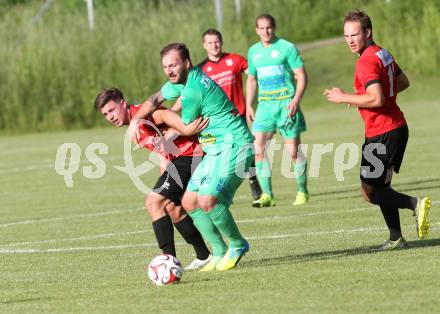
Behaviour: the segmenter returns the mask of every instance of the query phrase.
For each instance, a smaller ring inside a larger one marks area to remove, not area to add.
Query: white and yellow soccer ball
[[[181,264],[179,260],[175,257],[171,255],[166,254],[162,254],[152,259],[148,266],[148,271],[147,271],[149,279],[156,285],[161,286],[179,282],[181,278],[183,273],[183,269]]]

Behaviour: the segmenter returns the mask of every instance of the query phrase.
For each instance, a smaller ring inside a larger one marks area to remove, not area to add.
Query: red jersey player
[[[220,86],[237,109],[239,115],[245,119],[246,117],[246,106],[244,100],[242,78],[242,73],[247,74],[248,63],[246,59],[240,55],[231,53],[226,53],[222,52],[222,36],[220,32],[214,29],[209,29],[202,34],[203,46],[207,53],[207,58],[198,65],[202,70],[206,74]],[[250,184],[252,195],[255,200],[259,198],[262,192],[255,174],[249,177]],[[251,169],[255,168],[254,162]]]
[[[201,268],[210,261],[211,255],[200,234],[194,225],[192,220],[181,207],[181,199],[191,176],[197,165],[201,160],[203,153],[196,136],[180,136],[167,129],[167,122],[174,121],[178,123],[180,119],[176,113],[165,108],[161,108],[152,113],[143,123],[138,126],[139,144],[151,151],[155,152],[168,161],[153,189],[146,197],[145,205],[151,218],[158,245],[164,254],[176,255],[174,240],[173,224],[185,240],[194,247],[197,258],[185,269],[190,270]],[[118,127],[130,124],[131,119],[141,107],[136,105],[128,106],[125,101],[122,92],[115,88],[105,89],[97,95],[95,102],[95,107],[109,122]],[[193,131],[189,130],[193,134],[200,132],[203,126],[198,127],[196,121]]]
[[[366,201],[379,206],[389,230],[389,238],[379,249],[386,250],[404,248],[407,244],[401,232],[399,208],[406,208],[412,210],[416,217],[416,227],[419,238],[424,238],[428,236],[429,229],[428,214],[431,204],[429,197],[425,197],[421,199],[397,192],[390,186],[393,172],[398,173],[403,159],[408,137],[408,128],[403,114],[396,102],[397,94],[409,87],[409,81],[390,53],[373,42],[373,32],[371,20],[368,15],[361,11],[355,10],[347,14],[344,21],[344,35],[347,43],[352,52],[360,56],[356,64],[354,82],[355,94],[346,93],[339,88],[325,89],[324,94],[328,100],[335,103],[345,103],[358,108],[365,125],[365,141],[362,148],[361,172],[360,174],[362,195]]]

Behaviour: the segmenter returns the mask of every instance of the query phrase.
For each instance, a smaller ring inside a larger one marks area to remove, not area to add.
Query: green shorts
[[[285,138],[290,139],[297,138],[300,134],[302,132],[306,131],[306,125],[303,113],[300,108],[293,118],[288,116],[289,111],[287,108],[292,98],[287,99],[277,100],[265,100],[259,102],[252,128],[252,132],[270,132],[275,133],[277,128],[280,130],[280,134]]]
[[[222,151],[217,154],[209,154],[205,155],[200,163],[191,177],[187,187],[187,191],[197,192],[200,195],[209,195],[214,197],[227,204],[231,204],[235,193],[241,183],[246,176],[254,158],[253,153],[253,143],[242,145],[232,144],[222,147]]]

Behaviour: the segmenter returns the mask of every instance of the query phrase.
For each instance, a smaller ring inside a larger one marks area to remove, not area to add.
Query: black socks
[[[176,228],[182,236],[187,243],[193,246],[196,253],[197,259],[203,260],[207,259],[210,253],[200,233],[194,225],[192,220],[190,216],[186,216],[184,219],[174,224]]]
[[[174,241],[174,230],[172,222],[170,217],[167,215],[157,220],[152,222],[153,229],[155,233],[158,245],[164,254],[168,254],[176,256],[176,253]]]

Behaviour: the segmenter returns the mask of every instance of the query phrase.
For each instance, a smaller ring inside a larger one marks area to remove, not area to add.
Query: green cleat
[[[256,200],[252,202],[252,206],[255,207],[259,208],[266,207],[271,207],[276,205],[274,198],[269,195],[270,194],[262,193],[260,197]]]
[[[220,271],[229,270],[235,267],[240,260],[249,249],[249,244],[246,240],[244,245],[243,247],[237,248],[229,248],[225,255],[220,262],[216,265],[216,269]]]
[[[428,235],[430,226],[428,218],[429,210],[431,206],[431,201],[429,197],[425,197],[423,198],[418,200],[416,208],[414,212],[414,214],[416,218],[416,230],[419,238],[422,239],[426,238]]]
[[[294,206],[299,205],[303,205],[309,201],[310,197],[311,196],[307,193],[306,193],[299,191],[297,194],[296,199],[293,204]]]
[[[401,249],[408,248],[409,245],[403,237],[400,237],[399,239],[395,241],[389,240],[386,241],[382,246],[377,249],[380,251],[385,251]]]
[[[212,257],[208,263],[198,271],[203,272],[207,272],[215,270],[217,265],[222,259],[224,257],[220,256],[212,256]]]

